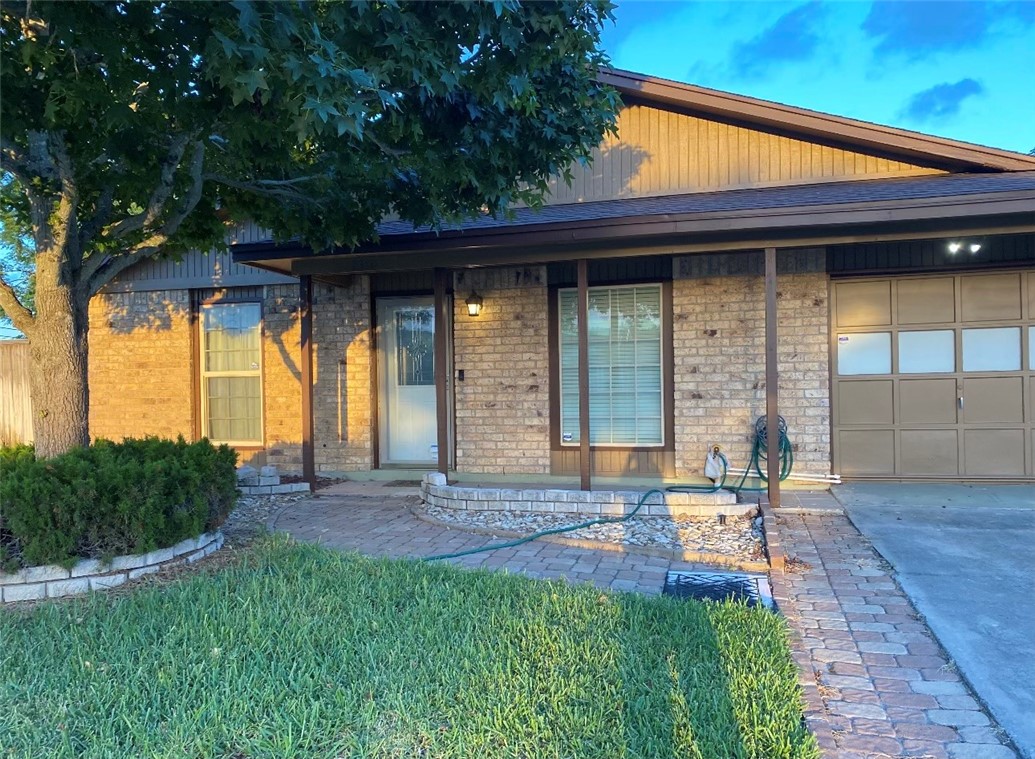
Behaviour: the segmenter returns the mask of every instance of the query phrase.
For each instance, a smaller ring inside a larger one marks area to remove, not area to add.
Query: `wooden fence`
[[[33,439],[32,413],[30,397],[29,372],[29,346],[27,340],[0,340],[0,446],[21,443],[31,443]]]

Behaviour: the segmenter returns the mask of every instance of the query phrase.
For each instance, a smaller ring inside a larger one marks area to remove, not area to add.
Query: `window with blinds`
[[[202,306],[201,313],[201,393],[203,435],[215,442],[242,445],[262,445],[261,348],[261,306],[257,303],[228,303]]]
[[[589,288],[588,323],[590,442],[595,445],[661,446],[663,442],[661,285],[637,285]],[[559,291],[559,339],[561,444],[577,444],[580,440],[579,419],[577,291],[572,288]]]

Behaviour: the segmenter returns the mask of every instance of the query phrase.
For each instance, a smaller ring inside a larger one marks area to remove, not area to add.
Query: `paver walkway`
[[[826,747],[828,755],[846,758],[927,757],[934,759],[1010,759],[1016,757],[968,688],[892,576],[891,568],[842,514],[809,515],[782,512],[777,518],[785,553],[806,563],[808,567],[793,566],[788,574],[774,576],[774,594],[798,634],[793,642],[800,667],[812,669],[832,736]]]
[[[785,494],[783,506],[828,510],[823,514],[781,513],[778,520],[784,552],[809,566],[792,563],[792,572],[772,575],[775,597],[792,626],[792,642],[813,712],[809,721],[829,757],[852,759],[910,756],[934,759],[1012,759],[1016,754],[1002,743],[997,731],[893,579],[889,568],[841,512],[830,494]],[[493,538],[429,524],[411,515],[404,491],[349,484],[335,493],[298,502],[276,516],[268,526],[298,539],[340,549],[393,557],[424,557],[496,543]],[[458,566],[500,568],[538,578],[590,582],[602,588],[659,595],[668,570],[693,569],[692,565],[663,558],[571,547],[535,540],[524,545],[448,560]]]
[[[298,539],[344,550],[353,550],[370,555],[394,557],[422,557],[456,552],[506,540],[442,527],[421,521],[409,512],[407,498],[364,495],[320,496],[297,503],[280,514],[270,526]],[[656,595],[661,593],[667,571],[698,568],[693,564],[661,558],[603,550],[581,549],[543,541],[534,541],[516,547],[501,549],[448,560],[452,564],[466,567],[499,568],[541,579],[565,579],[575,582],[590,582],[599,587]]]

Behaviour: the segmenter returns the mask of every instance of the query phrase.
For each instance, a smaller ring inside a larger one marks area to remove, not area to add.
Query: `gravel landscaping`
[[[282,508],[291,504],[311,497],[311,493],[299,492],[289,494],[254,496],[240,496],[234,509],[221,528],[226,543],[233,547],[239,547],[250,543],[260,536],[266,534],[266,525],[270,517]]]
[[[621,545],[648,547],[728,555],[745,561],[757,561],[764,557],[760,517],[727,517],[724,524],[714,517],[637,517],[621,523],[601,524],[565,533],[564,537]],[[417,508],[433,520],[453,525],[459,529],[497,530],[501,533],[525,535],[569,525],[585,520],[573,515],[507,511],[465,511],[437,507],[422,503]]]

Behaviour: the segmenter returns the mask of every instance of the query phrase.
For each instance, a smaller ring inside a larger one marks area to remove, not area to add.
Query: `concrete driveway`
[[[1035,758],[1035,629],[1035,488],[1028,486],[981,486],[877,483],[841,485],[834,492],[855,525],[894,568],[898,580],[958,668],[1026,757]]]

